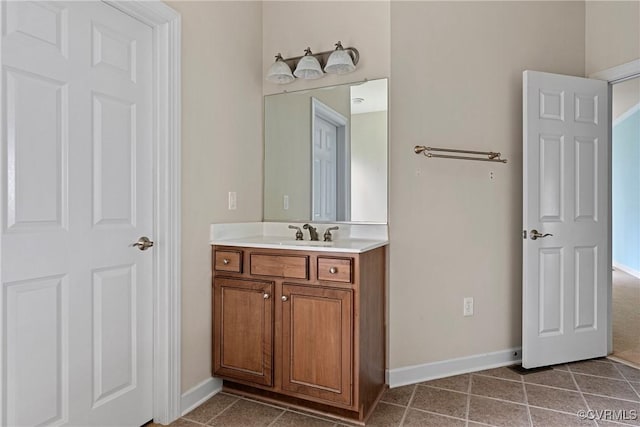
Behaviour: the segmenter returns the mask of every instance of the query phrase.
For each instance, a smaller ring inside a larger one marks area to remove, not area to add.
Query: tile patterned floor
[[[556,366],[552,369],[522,376],[507,368],[499,368],[445,378],[387,390],[367,425],[384,427],[407,426],[467,427],[488,426],[570,427],[575,426],[607,427],[640,426],[640,370],[606,359],[599,359]],[[343,426],[328,418],[311,416],[290,409],[260,403],[224,393],[220,393],[171,425],[177,427],[227,426],[239,427],[252,426],[294,427],[303,426],[320,427]],[[626,411],[627,419],[614,422],[599,420],[579,419],[578,411]],[[634,412],[638,416],[632,420]]]

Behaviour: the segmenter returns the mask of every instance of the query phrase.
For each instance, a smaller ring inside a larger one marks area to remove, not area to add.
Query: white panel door
[[[337,217],[337,211],[336,207],[337,197],[337,127],[320,117],[316,116],[315,119],[313,143],[312,180],[312,203],[313,221],[335,221]]]
[[[101,2],[2,2],[2,45],[1,256],[0,331],[4,343],[1,354],[0,425],[19,426],[44,425],[141,425],[152,418],[152,252],[131,247],[141,235],[152,237],[152,110],[151,28]]]
[[[525,71],[523,78],[524,139],[523,156],[523,314],[523,367],[530,368],[602,356],[607,354],[608,196],[608,86],[604,81],[529,71]]]

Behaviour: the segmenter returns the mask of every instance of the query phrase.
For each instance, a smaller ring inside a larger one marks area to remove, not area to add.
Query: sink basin
[[[328,247],[332,247],[334,244],[334,242],[318,241],[296,240],[293,240],[289,241],[282,241],[277,243],[281,245],[303,246]]]

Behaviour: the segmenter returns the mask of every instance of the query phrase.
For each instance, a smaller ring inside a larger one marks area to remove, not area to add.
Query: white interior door
[[[335,221],[337,217],[336,200],[337,202],[337,126],[322,118],[315,116],[313,144],[312,179],[313,221]]]
[[[2,2],[2,217],[0,318],[2,339],[0,424],[14,426],[41,425],[140,425],[152,418],[152,250],[143,252],[131,246],[141,235],[152,237],[152,71],[151,66],[152,36],[150,27],[101,2]]]
[[[526,235],[523,241],[523,367],[530,368],[602,356],[607,354],[608,200],[609,195],[608,178],[608,85],[604,81],[529,71],[525,71],[523,82],[524,143],[523,152],[523,229]],[[534,230],[546,237],[536,238]]]

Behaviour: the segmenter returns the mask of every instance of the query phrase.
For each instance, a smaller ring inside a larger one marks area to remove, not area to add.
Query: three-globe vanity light
[[[359,60],[359,53],[357,49],[353,47],[344,48],[340,41],[337,41],[335,50],[322,52],[314,54],[308,46],[303,56],[284,59],[280,53],[276,56],[276,60],[269,69],[266,76],[266,80],[278,84],[286,84],[292,82],[295,78],[308,79],[315,79],[323,77],[325,73],[336,74],[342,74],[354,71]],[[292,68],[296,71],[291,72]]]

